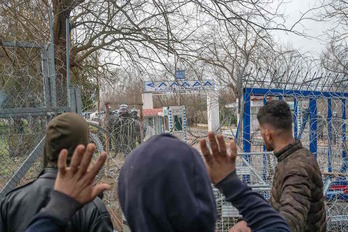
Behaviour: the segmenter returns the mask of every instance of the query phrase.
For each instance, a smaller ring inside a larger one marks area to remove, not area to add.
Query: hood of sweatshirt
[[[197,150],[186,144],[175,137],[164,133],[163,135],[155,136],[150,139],[133,151],[126,161],[120,172],[118,187],[119,200],[124,214],[130,227],[133,232],[168,232],[172,231],[191,232],[213,232],[217,215],[216,204],[211,184],[202,157]]]

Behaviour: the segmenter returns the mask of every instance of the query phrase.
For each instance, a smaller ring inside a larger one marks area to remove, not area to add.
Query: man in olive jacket
[[[257,116],[260,126],[261,134],[267,150],[273,151],[278,160],[278,164],[275,170],[271,195],[271,204],[286,220],[290,227],[291,231],[326,231],[326,216],[323,193],[323,183],[321,173],[317,162],[314,156],[308,149],[304,148],[299,140],[295,141],[292,130],[292,113],[287,103],[283,101],[272,101],[267,102],[265,106],[261,107]]]
[[[20,232],[24,231],[34,216],[42,208],[46,206],[50,199],[51,192],[53,191],[56,177],[58,172],[57,163],[60,151],[63,149],[68,149],[68,164],[76,147],[80,144],[87,145],[89,138],[89,132],[87,123],[82,116],[72,113],[65,113],[56,117],[50,121],[47,128],[44,151],[44,163],[45,169],[36,180],[24,186],[15,189],[7,194],[0,202],[0,232]],[[87,204],[74,214],[65,231],[66,232],[112,232],[113,228],[110,216],[104,204],[101,199],[97,197],[91,202]],[[54,213],[65,211],[69,211],[69,208],[74,208],[73,203],[67,207],[58,207],[54,209]],[[77,170],[79,167],[71,167]]]

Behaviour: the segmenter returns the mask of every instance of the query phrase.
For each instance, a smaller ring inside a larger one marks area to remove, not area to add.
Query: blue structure
[[[347,162],[346,157],[347,153],[346,155],[345,143],[346,145],[346,133],[343,133],[342,138],[343,143],[342,144],[342,150],[343,165],[341,171],[342,172],[346,172],[347,165],[346,162]],[[344,99],[342,99],[342,119],[345,120],[346,120],[346,100]],[[345,132],[346,130],[346,125],[344,122],[342,125],[342,131]]]
[[[348,197],[347,148],[346,125],[347,121],[348,77],[344,74],[337,73],[333,74],[326,71],[314,73],[310,70],[304,73],[299,66],[291,70],[274,70],[251,67],[242,74],[238,90],[239,108],[238,106],[239,120],[235,140],[243,147],[245,164],[252,167],[250,174],[243,176],[243,180],[255,188],[263,189],[264,184],[271,186],[270,176],[275,164],[275,157],[269,154],[265,155],[265,149],[262,145],[262,140],[257,130],[258,123],[255,117],[259,107],[263,106],[269,99],[287,101],[293,111],[293,117],[294,139],[301,139],[303,143],[315,156],[322,171],[324,184],[324,193],[326,201],[327,231],[348,231],[348,216],[347,211]]]
[[[251,96],[256,96],[263,97],[264,105],[266,102],[268,97],[276,97],[280,100],[285,98],[294,100],[294,137],[300,139],[303,133],[307,123],[310,123],[309,128],[309,149],[315,156],[317,158],[318,149],[317,132],[317,114],[318,112],[317,107],[318,99],[324,100],[327,102],[328,140],[328,152],[327,156],[328,160],[328,166],[327,168],[328,172],[332,172],[332,164],[331,160],[332,154],[332,141],[333,137],[332,132],[332,100],[340,101],[342,106],[342,117],[343,123],[342,128],[342,156],[343,164],[341,168],[341,172],[346,172],[347,167],[346,160],[346,152],[345,148],[346,136],[346,127],[345,123],[346,115],[346,99],[348,99],[348,92],[328,92],[322,91],[300,90],[274,89],[256,88],[243,88],[243,100],[244,104],[242,130],[243,128],[243,151],[247,153],[252,151],[251,148]],[[305,99],[309,101],[309,105],[305,112],[300,128],[298,128],[299,113],[299,99]],[[266,157],[263,157],[263,164],[264,166],[263,177],[265,180],[267,173],[266,165],[267,163]],[[250,176],[243,176],[243,180],[249,183],[250,181]],[[244,157],[247,162],[250,162],[250,155],[245,155]],[[240,134],[238,128],[237,134]]]

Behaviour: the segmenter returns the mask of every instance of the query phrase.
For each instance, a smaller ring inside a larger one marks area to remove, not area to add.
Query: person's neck
[[[295,142],[295,139],[292,137],[285,139],[279,138],[278,142],[277,140],[274,147],[274,152],[276,153],[280,151],[287,146]]]

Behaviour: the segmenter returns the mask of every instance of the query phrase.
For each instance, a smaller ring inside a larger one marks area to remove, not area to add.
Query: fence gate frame
[[[54,53],[54,49],[51,43],[47,45],[41,45],[36,43],[24,42],[20,42],[0,41],[0,47],[39,49],[41,50],[41,64],[43,81],[44,105],[43,107],[29,108],[9,108],[0,110],[0,118],[8,119],[20,117],[23,118],[31,116],[47,116],[47,123],[50,118],[58,114],[72,111],[81,114],[82,112],[82,106],[81,93],[79,87],[71,88],[70,93],[70,106],[65,106],[57,107],[56,98],[57,97],[56,90],[55,70]],[[0,199],[6,195],[9,192],[14,189],[43,152],[45,136],[44,136],[37,145],[34,146],[32,151],[28,151],[28,155],[24,162],[19,167],[2,189],[0,189]]]
[[[346,100],[348,100],[348,92],[313,91],[309,90],[294,90],[270,88],[271,89],[263,88],[251,88],[247,87],[243,89],[243,100],[244,104],[242,129],[243,133],[243,152],[248,153],[252,152],[251,151],[251,96],[263,96],[264,98],[263,103],[265,104],[267,100],[267,97],[278,97],[280,101],[284,97],[289,98],[293,98],[294,104],[294,113],[293,117],[294,125],[294,135],[295,139],[301,139],[302,134],[308,121],[310,122],[309,145],[309,150],[317,157],[317,102],[318,98],[327,100],[328,114],[326,118],[328,122],[328,139],[329,143],[328,152],[328,172],[332,172],[331,159],[332,151],[331,147],[332,135],[332,100],[339,100],[342,105],[342,120],[344,121],[342,127],[342,155],[343,163],[340,171],[344,174],[347,170],[346,160],[347,152],[345,148],[346,138]],[[304,116],[299,129],[299,124],[297,123],[299,114],[298,98],[307,98],[309,101],[309,106]],[[250,162],[250,155],[245,155],[246,162]],[[248,182],[250,177],[248,176],[243,179]]]

